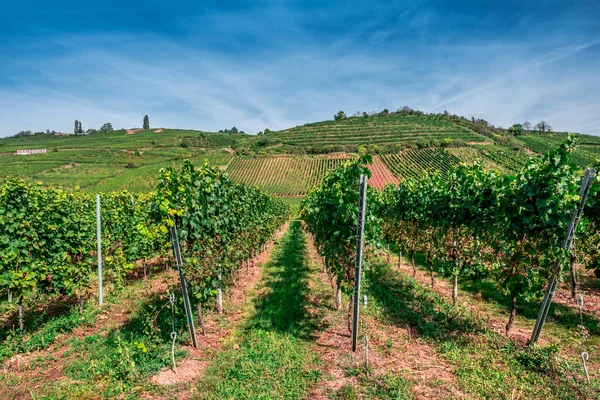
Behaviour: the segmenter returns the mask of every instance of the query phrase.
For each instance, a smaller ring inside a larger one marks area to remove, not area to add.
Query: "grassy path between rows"
[[[321,379],[320,360],[314,349],[313,338],[320,324],[318,314],[310,312],[310,291],[309,284],[310,266],[306,251],[306,240],[298,221],[293,221],[288,230],[276,245],[269,261],[264,267],[262,280],[246,305],[245,314],[249,316],[242,322],[225,347],[211,362],[197,386],[198,392],[197,397],[203,399],[299,399],[307,397],[310,389]]]

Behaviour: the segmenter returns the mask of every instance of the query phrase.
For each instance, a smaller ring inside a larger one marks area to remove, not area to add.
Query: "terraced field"
[[[455,148],[447,148],[446,151],[457,158],[462,162],[471,165],[476,162],[480,163],[484,169],[493,170],[497,170],[501,172],[506,172],[509,170],[501,165],[493,161],[489,158],[483,155],[479,149],[472,147],[459,147]]]
[[[508,147],[500,145],[486,145],[484,146],[473,146],[487,159],[499,165],[509,172],[514,172],[522,168],[527,163],[528,156]]]
[[[242,135],[231,135],[191,130],[171,129],[161,129],[141,130],[131,134],[124,130],[118,130],[106,133],[97,133],[89,135],[71,135],[67,136],[39,135],[21,137],[5,138],[0,140],[0,153],[14,153],[21,149],[37,149],[46,148],[49,152],[53,149],[63,150],[72,149],[121,149],[128,150],[158,148],[194,147],[211,148],[229,146]]]
[[[192,150],[177,148],[166,148],[134,152],[123,150],[79,150],[75,149],[54,151],[45,154],[27,155],[4,154],[0,155],[0,179],[9,176],[17,176],[43,182],[44,185],[58,185],[68,188],[78,186],[88,192],[97,192],[127,189],[137,192],[150,190],[156,186],[156,177],[159,172],[160,168],[178,165],[184,159],[190,159],[195,165],[201,165],[206,159],[211,165],[224,166],[231,160],[232,155],[224,150],[215,150],[205,151],[196,149]]]
[[[417,178],[427,171],[448,171],[451,166],[458,163],[459,159],[442,148],[428,148],[426,149],[413,149],[405,151],[401,153],[384,155],[381,158],[384,164],[399,178]]]
[[[372,174],[368,182],[371,186],[379,189],[383,189],[385,185],[390,184],[396,185],[399,181],[387,167],[383,161],[380,156],[374,156],[372,164],[368,166]]]
[[[395,144],[414,144],[421,140],[440,141],[444,139],[461,140],[467,142],[485,142],[489,139],[468,129],[436,116],[408,115],[391,115],[384,117],[353,117],[340,121],[327,121],[309,124],[294,128],[268,134],[271,139],[278,139],[282,144],[301,146],[328,145],[359,145],[376,144],[380,145]]]
[[[578,139],[579,146],[573,155],[573,161],[582,168],[593,165],[600,157],[600,139],[589,135],[581,135]],[[528,135],[520,137],[519,139],[526,144],[528,148],[537,153],[544,153],[557,148],[565,139],[564,135],[556,134],[551,135]]]
[[[301,196],[305,194],[322,179],[326,172],[336,168],[351,157],[344,155],[337,155],[333,156],[317,156],[313,157],[305,156],[298,157],[284,156],[252,157],[235,157],[226,170],[233,181],[259,187],[268,193],[279,196]]]

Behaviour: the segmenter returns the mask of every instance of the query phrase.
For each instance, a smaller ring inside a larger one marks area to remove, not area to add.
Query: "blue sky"
[[[152,127],[172,127],[207,130],[217,130],[234,126],[251,134],[266,128],[279,129],[319,120],[331,119],[335,112],[375,111],[399,108],[406,105],[429,112],[447,111],[461,115],[481,117],[505,127],[517,122],[547,120],[555,129],[600,134],[600,1],[387,1],[289,1],[259,2],[155,0],[53,1],[5,1],[0,16],[0,137],[24,130],[44,130],[71,131],[75,118],[81,120],[85,130],[110,122],[116,127],[140,127],[144,114],[149,114]]]

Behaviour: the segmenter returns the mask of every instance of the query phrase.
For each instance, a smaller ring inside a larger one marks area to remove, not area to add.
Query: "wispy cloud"
[[[600,134],[600,107],[596,94],[600,89],[600,51],[600,27],[585,8],[560,15],[552,9],[525,8],[520,14],[510,10],[495,9],[480,15],[462,13],[455,8],[444,8],[443,2],[413,2],[409,4],[333,3],[321,8],[284,3],[244,5],[243,9],[226,9],[207,6],[181,16],[169,9],[170,29],[116,30],[96,28],[86,32],[45,31],[45,35],[15,39],[4,53],[10,62],[0,61],[0,136],[24,130],[72,130],[72,120],[82,120],[86,129],[110,122],[119,127],[140,126],[143,114],[149,114],[153,126],[216,130],[234,126],[252,133],[268,128],[280,129],[316,120],[330,119],[340,108],[348,112],[393,109],[406,105],[434,112],[445,110],[463,115],[482,117],[504,126],[521,121],[546,119],[556,129]],[[529,23],[535,13],[551,13],[544,16],[553,25],[554,33],[546,35],[540,27]]]

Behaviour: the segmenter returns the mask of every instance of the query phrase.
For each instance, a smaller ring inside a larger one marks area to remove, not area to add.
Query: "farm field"
[[[491,285],[470,286],[468,282],[461,283],[461,305],[452,307],[447,281],[438,276],[436,288],[431,290],[427,270],[419,270],[415,280],[407,259],[399,269],[394,255],[388,264],[387,255],[370,254],[372,266],[365,275],[365,292],[370,304],[362,310],[361,350],[352,356],[345,306],[350,299],[344,295],[342,310],[334,310],[335,296],[310,237],[303,230],[299,222],[292,222],[282,233],[282,237],[255,260],[255,266],[243,272],[240,280],[225,293],[223,315],[209,307],[204,309],[204,334],[198,334],[199,349],[191,348],[181,307],[177,315],[176,374],[171,370],[169,333],[171,325],[168,292],[176,283],[176,275],[158,269],[144,281],[133,281],[121,292],[110,297],[101,309],[90,299],[81,315],[76,309],[62,316],[54,314],[54,324],[40,323],[28,333],[27,341],[59,333],[51,345],[34,350],[21,359],[17,368],[15,358],[5,359],[5,372],[0,378],[0,393],[13,399],[31,396],[53,398],[73,396],[83,399],[116,397],[216,399],[227,398],[354,398],[375,399],[462,398],[466,396],[482,399],[515,395],[538,399],[590,398],[597,389],[598,358],[590,358],[591,386],[581,383],[583,371],[577,367],[577,347],[572,340],[572,330],[579,319],[577,306],[560,303],[548,324],[544,344],[560,345],[576,376],[569,378],[532,367],[531,357],[543,357],[542,353],[529,355],[524,348],[514,344],[529,333],[535,318],[536,302],[526,305],[532,311],[516,321],[516,333],[508,338],[498,332],[503,318],[502,305],[505,300]],[[161,330],[149,335],[144,321],[155,318]],[[585,326],[598,322],[598,313],[585,309]],[[369,367],[365,367],[364,336],[369,335]],[[588,293],[587,304],[598,304],[600,297]],[[4,312],[15,313],[15,307],[2,303]],[[594,289],[592,280],[581,287],[587,292]],[[593,327],[590,346],[599,338]],[[130,363],[122,364],[123,357],[130,357]]]
[[[67,135],[63,136],[51,135],[38,135],[0,139],[0,154],[15,153],[20,149],[37,149],[46,148],[49,152],[55,149],[61,150],[74,149],[104,149],[143,150],[151,148],[167,148],[188,147],[209,148],[229,146],[235,139],[228,135],[206,132],[187,130],[159,128],[147,130],[129,130],[130,134],[125,130],[120,130],[104,133],[99,132],[91,135]]]
[[[302,146],[331,145],[361,145],[376,144],[382,146],[394,144],[416,144],[419,140],[440,141],[444,139],[461,140],[465,142],[486,142],[487,138],[465,128],[437,116],[407,115],[401,116],[391,115],[386,117],[373,116],[368,118],[360,117],[353,117],[340,121],[328,121],[313,123],[268,134],[267,137],[287,145]]]
[[[156,181],[160,168],[179,165],[184,159],[189,159],[198,165],[202,165],[206,159],[211,165],[224,166],[232,159],[232,155],[224,150],[206,150],[198,149],[166,148],[137,151],[99,149],[95,150],[61,150],[44,154],[24,155],[4,154],[0,156],[2,163],[0,170],[0,178],[10,176],[16,176],[42,182],[46,185],[57,185],[69,188],[79,187],[90,192],[105,192],[125,189],[136,192],[147,191],[156,186]]]
[[[380,156],[374,156],[372,164],[368,165],[372,175],[369,181],[369,185],[379,189],[383,189],[385,185],[389,184],[396,185],[399,181],[388,168],[383,161]]]
[[[376,155],[368,166],[355,163],[370,158],[344,154],[313,156],[234,156],[226,149],[149,148],[139,155],[121,151],[63,150],[31,157],[48,156],[47,162],[61,161],[60,155],[94,177],[113,159],[120,164],[137,159],[140,166],[80,190],[59,189],[17,180],[6,181],[0,199],[0,244],[0,358],[5,372],[0,377],[0,394],[8,398],[160,398],[212,399],[233,398],[386,399],[490,398],[593,399],[599,388],[600,357],[594,350],[600,343],[600,285],[583,261],[575,263],[584,306],[571,299],[569,283],[560,284],[538,347],[526,347],[537,315],[541,286],[531,289],[532,298],[520,297],[510,333],[505,331],[512,296],[496,283],[504,269],[485,270],[496,244],[486,244],[484,252],[470,249],[471,219],[481,229],[491,226],[487,219],[517,214],[505,207],[488,214],[458,214],[452,219],[439,210],[462,210],[480,204],[478,188],[495,178],[481,171],[457,170],[454,175],[456,191],[446,172],[461,161],[494,165],[490,153],[501,145],[473,145],[468,147],[411,149],[397,154]],[[343,268],[354,265],[356,203],[356,179],[346,176],[368,171],[372,171],[362,292],[368,299],[366,308],[361,306],[357,352],[352,352],[348,312],[354,277]],[[198,348],[193,347],[177,275],[174,270],[168,228],[173,218],[179,230]],[[98,306],[95,270],[95,212],[92,193],[103,186],[101,228],[105,273],[105,305]],[[463,224],[458,238],[460,269],[449,269],[444,235],[449,223]],[[568,200],[579,171],[558,168],[570,182],[557,192]],[[510,198],[513,187],[496,184],[489,186],[500,192],[497,199]],[[157,168],[159,164],[166,169],[161,176],[151,174],[144,180],[140,170]],[[501,164],[517,168],[518,157],[507,152]],[[523,178],[516,181],[553,191],[537,180]],[[10,261],[13,243],[22,255],[18,264]],[[582,351],[587,351],[588,384],[581,362]],[[452,273],[477,268],[453,282]],[[387,183],[397,184],[381,195],[376,192]],[[584,226],[593,233],[593,213]],[[499,231],[508,246],[512,235]],[[334,181],[326,172],[338,167]],[[13,220],[20,218],[19,230],[12,229]],[[485,234],[482,238],[492,243],[496,236]],[[517,226],[513,219],[498,226]],[[50,171],[33,171],[42,178]],[[193,158],[181,166],[180,157]],[[262,190],[236,185],[243,182]],[[581,261],[595,256],[581,253]],[[134,193],[118,192],[127,186]],[[206,157],[215,167],[203,165]]]
[[[10,176],[23,177],[49,186],[56,185],[71,188],[78,187],[89,193],[114,191],[125,189],[135,192],[149,191],[157,184],[156,177],[161,168],[180,165],[184,159],[190,159],[197,167],[206,160],[212,165],[226,169],[234,181],[259,186],[268,193],[282,197],[303,195],[318,183],[327,171],[339,165],[344,159],[353,159],[365,151],[377,154],[372,170],[375,176],[371,183],[377,187],[385,183],[422,175],[424,171],[446,170],[460,162],[471,164],[476,161],[486,169],[512,174],[524,166],[528,159],[558,146],[566,137],[565,133],[530,134],[511,139],[525,146],[526,150],[513,149],[509,142],[493,140],[489,137],[475,133],[473,125],[462,120],[458,122],[436,115],[392,115],[387,116],[351,117],[345,120],[319,122],[261,135],[229,134],[175,129],[123,130],[89,135],[65,136],[40,135],[0,139],[0,179]],[[600,139],[589,135],[578,135],[579,146],[572,160],[582,168],[593,164],[600,156]],[[47,154],[17,155],[16,150],[47,149]],[[338,151],[337,153],[316,154],[320,152]]]
[[[323,178],[327,171],[334,169],[353,157],[344,155],[331,155],[327,156],[303,157],[297,156],[235,157],[226,170],[233,181],[259,187],[267,193],[279,196],[301,196],[305,194]]]
[[[391,154],[380,156],[383,163],[399,178],[405,178],[418,177],[427,172],[439,171],[446,172],[454,165],[458,163],[458,158],[440,147],[436,149],[411,149],[398,154]]]

